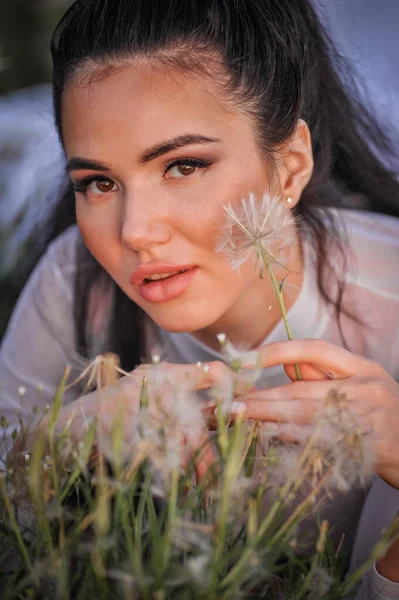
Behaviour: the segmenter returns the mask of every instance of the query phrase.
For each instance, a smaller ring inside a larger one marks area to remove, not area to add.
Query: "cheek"
[[[227,216],[224,208],[230,205],[234,207],[244,198],[248,197],[249,193],[253,192],[260,197],[265,193],[268,184],[262,165],[254,160],[252,164],[245,164],[245,168],[235,162],[227,166],[222,173],[217,172],[217,176],[209,178],[205,186],[200,190],[200,194],[192,194],[191,202],[184,207],[183,218],[186,225],[186,231],[190,231],[191,240],[206,248],[215,248],[222,239],[227,220]]]
[[[234,202],[234,198],[224,190],[218,194],[218,189],[214,189],[210,192],[206,193],[196,202],[186,208],[181,212],[179,217],[175,220],[176,229],[185,230],[185,236],[193,243],[199,247],[209,250],[214,251],[221,239],[226,219],[226,214],[223,206]],[[180,220],[180,226],[177,224]]]

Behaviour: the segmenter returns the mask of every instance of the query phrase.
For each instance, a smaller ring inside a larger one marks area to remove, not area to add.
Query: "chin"
[[[214,323],[216,319],[214,319],[208,314],[199,315],[199,311],[194,314],[185,314],[178,311],[177,310],[173,316],[170,314],[158,315],[154,315],[148,314],[149,317],[162,329],[171,333],[192,333],[208,327]]]

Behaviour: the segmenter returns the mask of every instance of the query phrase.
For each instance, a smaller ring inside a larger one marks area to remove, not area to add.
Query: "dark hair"
[[[54,104],[56,124],[62,141],[62,105],[64,89],[80,68],[90,65],[106,69],[117,61],[139,56],[184,70],[199,70],[207,74],[211,68],[228,96],[251,113],[259,147],[269,158],[273,158],[273,149],[293,134],[298,118],[304,118],[311,132],[314,157],[314,172],[295,210],[301,217],[301,225],[311,233],[318,260],[318,286],[323,297],[335,306],[338,318],[343,311],[342,300],[344,286],[342,275],[347,267],[342,229],[335,215],[324,207],[344,207],[361,208],[399,216],[399,185],[390,165],[393,151],[389,140],[370,113],[360,101],[348,67],[335,51],[309,0],[77,0],[56,27],[51,44],[54,67]],[[115,286],[115,292],[110,350],[118,353],[125,369],[133,368],[144,354],[143,311]],[[78,273],[75,299],[77,338],[80,352],[87,346],[84,324],[86,319],[88,291],[95,280],[106,275],[93,258],[92,274]],[[74,222],[74,203],[71,191],[57,208],[58,231]],[[339,267],[330,260],[333,249],[338,250],[341,259]],[[337,283],[332,294],[329,284],[334,274]]]

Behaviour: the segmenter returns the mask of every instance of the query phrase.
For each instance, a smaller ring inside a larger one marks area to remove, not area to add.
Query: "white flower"
[[[159,354],[153,354],[152,356],[152,360],[153,364],[158,364],[160,362],[161,358]]]
[[[278,262],[280,250],[292,244],[295,240],[295,221],[289,208],[281,201],[280,197],[273,197],[268,194],[264,194],[262,200],[258,201],[252,192],[247,199],[242,199],[240,205],[236,208],[224,206],[228,218],[223,237],[215,251],[231,256],[232,267],[237,269],[254,254],[257,262],[262,268],[263,262],[261,253],[266,253],[270,262]]]
[[[309,588],[309,598],[312,600],[318,600],[326,596],[330,589],[333,585],[335,581],[333,576],[329,572],[328,570],[320,566],[316,566],[312,574],[311,582]]]
[[[25,396],[26,392],[26,388],[23,386],[19,386],[18,389],[18,393],[21,398],[23,398]]]
[[[259,361],[259,350],[246,350],[233,345],[227,338],[223,346],[223,353],[226,364],[237,374],[235,382],[235,385],[238,385],[242,393],[246,390],[250,390],[261,376],[262,372]]]
[[[224,333],[220,333],[216,336],[221,346],[223,346],[225,344],[226,340],[226,334]]]
[[[210,556],[207,554],[200,554],[195,556],[187,558],[186,562],[186,566],[192,577],[196,582],[205,586],[209,579],[209,572]]]

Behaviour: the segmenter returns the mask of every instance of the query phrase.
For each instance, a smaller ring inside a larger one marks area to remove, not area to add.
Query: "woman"
[[[278,435],[298,440],[331,387],[345,393],[362,430],[375,432],[376,481],[369,499],[377,498],[388,520],[399,510],[399,384],[398,284],[395,269],[399,253],[399,183],[386,165],[376,158],[373,148],[389,158],[390,144],[366,110],[344,90],[335,69],[343,68],[329,44],[308,0],[223,0],[83,0],[74,4],[58,26],[52,41],[55,116],[75,194],[65,198],[54,216],[54,231],[66,230],[48,249],[21,296],[1,351],[2,412],[11,420],[20,403],[15,397],[18,386],[26,407],[49,402],[67,364],[80,368],[81,358],[112,350],[119,355],[124,369],[134,369],[156,343],[165,348],[166,356],[171,365],[177,379],[193,371],[197,389],[219,384],[224,377],[216,334],[223,332],[234,344],[258,349],[264,370],[263,388],[239,398],[248,418],[278,422]],[[260,277],[249,260],[234,271],[225,255],[215,253],[225,219],[224,206],[235,206],[251,192],[258,198],[268,193],[300,220],[286,259],[292,292],[285,299],[295,340],[286,343],[281,316],[269,279]],[[105,436],[117,397],[129,416],[136,415],[142,370],[136,371],[103,390],[101,427]],[[328,515],[350,554],[365,495],[362,491],[336,497]],[[399,578],[396,543],[365,579],[358,598],[370,598],[383,589],[384,598],[398,597]],[[96,413],[97,394],[83,394],[72,387],[67,393],[59,422],[61,429],[74,409],[73,435],[80,437],[85,423],[77,409],[84,405],[84,418]],[[375,524],[366,510],[355,548],[371,547],[373,536],[365,537]],[[299,364],[303,381],[296,381],[294,365]],[[208,368],[198,373],[196,361],[204,361]],[[359,207],[380,213],[361,213]]]

